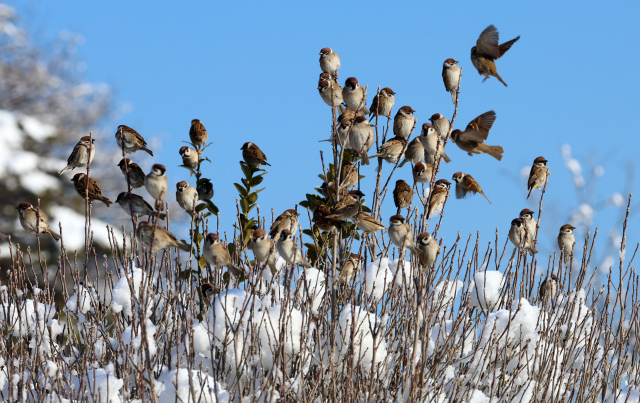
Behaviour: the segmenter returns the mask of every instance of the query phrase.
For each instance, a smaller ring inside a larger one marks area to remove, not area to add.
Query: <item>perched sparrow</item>
[[[344,222],[336,218],[329,218],[332,212],[330,207],[320,204],[315,206],[313,213],[313,218],[312,220],[321,231],[330,232],[337,228],[339,231],[344,223]]]
[[[244,161],[250,166],[258,168],[262,165],[266,165],[270,166],[270,164],[266,161],[267,159],[266,155],[264,154],[258,146],[251,142],[245,142],[241,148]]]
[[[209,233],[205,238],[203,253],[208,264],[215,267],[227,267],[231,275],[237,277],[242,273],[241,269],[232,264],[230,255],[226,247],[219,238],[218,234]]]
[[[269,234],[272,240],[276,240],[280,239],[280,235],[282,231],[286,229],[290,231],[292,235],[296,235],[299,220],[298,218],[299,214],[293,209],[288,209],[279,216],[275,220],[270,229]]]
[[[359,176],[357,167],[350,161],[345,159],[343,162],[340,173],[340,187],[348,189],[354,186],[358,183]]]
[[[325,218],[330,219],[347,220],[353,218],[357,213],[360,209],[360,205],[361,199],[365,196],[361,191],[357,190],[349,191],[349,197],[346,197],[340,200],[332,210],[332,214],[329,215]]]
[[[435,182],[434,188],[430,198],[429,206],[427,214],[427,218],[429,218],[436,212],[441,212],[448,197],[451,184],[446,179],[441,179]]]
[[[496,118],[495,111],[489,111],[477,117],[469,123],[464,132],[460,130],[454,130],[451,136],[454,143],[462,150],[467,152],[470,157],[473,154],[480,154],[485,153],[490,155],[500,161],[504,152],[502,146],[490,146],[483,143],[488,137],[489,132]]]
[[[168,179],[166,173],[166,168],[162,165],[158,164],[154,164],[151,171],[145,178],[145,187],[149,194],[155,199],[157,203],[162,210],[162,202],[166,196],[168,191]]]
[[[536,230],[537,223],[533,218],[534,212],[529,209],[524,209],[519,213],[519,217],[523,222],[527,231],[527,237],[531,240],[535,240],[537,231]]]
[[[416,137],[409,143],[405,152],[405,156],[404,160],[400,163],[398,167],[402,167],[407,162],[411,162],[409,163],[416,164],[422,161],[425,157],[425,151],[421,141],[420,137]]]
[[[370,160],[377,157],[382,158],[387,162],[391,164],[395,164],[403,154],[403,150],[407,147],[407,141],[405,138],[396,136],[386,141],[380,148],[379,152],[368,157]]]
[[[132,214],[136,216],[144,216],[157,215],[157,211],[154,210],[150,204],[145,201],[143,197],[135,194],[130,194],[127,192],[121,192],[117,197],[116,201],[126,213],[130,215]],[[159,216],[160,219],[164,219],[167,215],[162,212]]]
[[[323,81],[328,81],[331,83],[337,83],[337,82],[330,74],[322,72],[319,76],[318,83],[322,82]]]
[[[209,200],[213,197],[214,193],[213,186],[208,179],[204,179],[202,183],[198,186],[198,196],[199,200]]]
[[[542,189],[546,183],[548,175],[550,175],[550,171],[546,165],[548,161],[544,157],[540,156],[535,159],[531,168],[528,181],[528,188],[529,192],[527,198],[528,199],[531,193],[535,189]]]
[[[425,164],[424,162],[418,162],[413,169],[413,177],[415,182],[427,184],[431,182],[432,178],[433,170],[433,166],[429,164]]]
[[[447,139],[449,134],[450,126],[450,121],[440,113],[435,113],[437,114],[432,115],[430,119],[429,119],[434,128],[437,132],[441,139]]]
[[[123,159],[119,162],[118,166],[123,174],[127,179],[127,168],[129,172],[129,181],[132,189],[138,188],[144,186],[145,175],[139,165],[126,158],[126,166],[125,163],[125,159]]]
[[[333,78],[337,79],[338,75],[338,71],[340,67],[340,59],[337,53],[336,53],[329,47],[321,49],[320,54],[320,59],[319,59],[321,70],[325,73],[330,74]]]
[[[22,227],[27,231],[33,234],[37,234],[39,228],[39,233],[46,233],[52,236],[55,241],[60,241],[61,236],[50,228],[45,214],[40,210],[39,215],[36,209],[29,203],[24,202],[19,204],[16,208],[19,212],[19,220]],[[36,227],[36,222],[39,217],[39,223]]]
[[[456,64],[459,62],[451,58],[444,61],[442,75],[446,91],[451,93],[453,103],[456,104],[456,88],[458,87],[461,73],[460,67]]]
[[[332,201],[336,199],[336,190],[335,183],[332,181],[328,182],[324,182],[320,187],[316,187],[316,189],[324,198],[332,200]],[[340,193],[341,199],[347,196],[349,191],[345,187],[341,187]]]
[[[180,207],[186,211],[191,214],[195,209],[198,202],[198,193],[196,189],[185,181],[177,182],[176,200]]]
[[[423,123],[420,136],[418,137],[424,149],[424,153],[428,163],[434,164],[437,159],[436,157],[436,153],[448,164],[451,160],[444,151],[444,146],[438,133],[432,125],[428,123]]]
[[[397,180],[395,188],[393,192],[393,197],[395,205],[399,215],[401,209],[409,207],[413,198],[413,190],[411,186],[407,184],[407,182],[403,180]]]
[[[473,194],[479,193],[483,195],[487,200],[491,205],[491,203],[476,180],[470,175],[462,172],[458,172],[454,174],[452,179],[456,182],[456,198],[458,199],[465,198],[469,192]]]
[[[340,114],[337,119],[338,123],[340,123],[344,120],[349,120],[352,122],[357,116],[361,116],[362,115],[356,112],[356,111],[349,108],[345,108]]]
[[[87,175],[83,173],[78,173],[70,180],[74,183],[74,187],[77,193],[84,199],[87,194],[87,186],[88,188],[88,198],[91,204],[94,200],[98,200],[102,202],[108,207],[113,203],[101,194],[101,190],[98,183],[94,179],[87,177]],[[88,180],[88,187],[87,184],[87,178]]]
[[[524,223],[519,217],[511,221],[511,227],[509,233],[509,238],[511,241],[517,248],[527,250],[532,256],[538,252],[533,245],[533,240],[529,239],[528,232]]]
[[[365,233],[369,233],[388,228],[371,216],[361,211],[352,219],[356,224],[357,228]]]
[[[570,259],[574,249],[575,237],[573,233],[574,227],[569,224],[564,224],[560,229],[558,237],[558,244],[561,251],[564,257],[564,263],[567,264]]]
[[[546,278],[539,286],[538,296],[539,300],[544,301],[542,302],[548,303],[557,294],[558,288],[558,279],[556,275],[551,275],[550,278]]]
[[[83,136],[75,146],[67,161],[67,166],[57,173],[61,175],[68,170],[82,167],[86,167],[88,162],[90,163],[93,159],[95,155],[95,147],[94,145],[95,139],[93,139],[89,136]],[[88,157],[90,152],[90,158]]]
[[[346,80],[342,95],[343,100],[348,108],[354,111],[363,111],[365,115],[369,113],[366,109],[366,95],[364,87],[361,86],[358,81],[355,77],[351,77]]]
[[[201,292],[204,298],[208,301],[212,301],[220,292],[221,291],[217,287],[210,283],[203,283],[201,287]]]
[[[340,120],[340,117],[338,120],[339,124],[337,130],[337,136],[334,135],[333,138],[328,139],[324,140],[320,140],[319,142],[328,142],[337,141],[339,145],[343,148],[348,149],[350,148],[349,139],[349,133],[351,128],[352,122],[350,119],[344,119]]]
[[[420,262],[423,267],[422,272],[424,272],[432,266],[435,262],[438,252],[439,254],[440,246],[438,243],[427,231],[418,235],[415,250]]]
[[[498,74],[494,60],[498,59],[511,48],[510,47],[521,37],[519,36],[509,41],[499,45],[499,34],[495,26],[489,25],[481,34],[477,41],[476,46],[471,48],[471,60],[478,73],[485,76],[483,82],[487,80],[491,76],[495,77],[506,86],[507,85]]]
[[[405,223],[405,219],[402,215],[398,214],[390,217],[390,222],[388,232],[389,237],[392,243],[401,249],[406,248],[412,250],[415,246],[414,244],[413,231],[409,223]]]
[[[361,266],[362,261],[362,257],[358,254],[350,254],[350,255],[346,262],[343,263],[339,269],[340,273],[337,281],[341,284],[348,284],[352,282],[359,271]]]
[[[190,176],[193,176],[198,165],[199,160],[199,156],[196,150],[190,147],[182,146],[179,151],[180,156],[181,154],[183,165],[181,166],[188,168],[190,171]]]
[[[288,229],[284,229],[281,233],[279,238],[277,242],[277,249],[279,254],[287,263],[295,265],[295,264],[299,264],[306,268],[312,267],[309,263],[304,260],[303,256],[296,243],[293,239],[293,235]]]
[[[409,106],[404,106],[399,109],[394,118],[393,127],[393,131],[394,135],[401,137],[408,138],[413,131],[417,122],[417,118],[415,118],[413,114],[415,111]]]
[[[155,225],[145,221],[138,223],[136,234],[138,239],[147,250],[151,247],[151,243],[153,238],[153,247],[150,252],[153,254],[161,250],[172,247],[176,247],[186,252],[190,252],[191,250],[190,245],[185,244],[178,240],[176,236],[164,228]],[[154,228],[155,230],[155,238],[154,235]]]
[[[139,150],[143,150],[153,156],[153,152],[147,148],[147,144],[143,137],[139,133],[133,129],[127,126],[123,125],[119,125],[115,135],[117,142],[118,147],[122,150],[122,137],[124,137],[124,149],[125,153],[131,153],[135,152]]]
[[[384,116],[389,118],[393,107],[395,103],[395,99],[394,95],[397,94],[389,88],[385,87],[375,96],[369,109],[369,117],[374,116]]]
[[[250,246],[254,254],[256,260],[262,263],[267,263],[272,274],[277,274],[277,269],[275,264],[276,260],[275,251],[275,246],[272,240],[267,237],[267,233],[263,228],[258,228],[253,231],[251,235],[251,241]]]
[[[336,107],[340,106],[343,102],[343,95],[342,97],[343,88],[332,80],[327,80],[323,81],[320,81],[317,88],[322,99],[327,105]],[[332,99],[332,93],[333,95],[333,102]]]
[[[190,139],[193,145],[197,147],[205,145],[208,139],[208,135],[206,129],[202,123],[199,119],[192,119],[189,133]]]
[[[352,126],[349,138],[350,148],[357,152],[362,158],[362,165],[369,165],[369,159],[367,153],[374,144],[375,136],[374,132],[366,118],[362,116],[356,117]]]

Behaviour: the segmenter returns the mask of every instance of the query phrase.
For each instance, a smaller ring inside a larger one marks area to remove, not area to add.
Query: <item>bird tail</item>
[[[234,276],[235,277],[239,277],[243,270],[232,264],[229,264],[228,268],[230,272],[230,274]]]
[[[482,152],[490,155],[499,161],[503,158],[502,154],[505,152],[501,146],[493,146],[487,145],[482,143],[478,145],[478,149]]]
[[[151,214],[158,217],[158,218],[162,220],[166,219],[166,213],[160,213],[159,216],[157,211],[155,211]]]
[[[264,165],[271,166],[268,162],[264,161]]]
[[[456,102],[456,91],[457,90],[453,89],[451,91],[452,101],[454,105]]]
[[[533,246],[532,245],[529,249],[530,256],[531,254],[532,256],[538,253],[538,250]]]
[[[60,171],[58,173],[59,177],[60,176],[65,172],[70,169],[72,168],[69,166],[67,166],[65,167]]]
[[[306,268],[310,268],[311,266],[311,264],[309,262],[305,261],[304,261],[300,263],[299,264]]]
[[[527,199],[529,198],[531,193],[534,189],[534,188],[532,185],[529,189],[529,193],[528,194]]]
[[[570,254],[566,253],[564,255],[564,263],[567,264],[569,262],[570,258]]]
[[[399,168],[405,165],[406,162],[408,161],[406,157],[398,166],[398,168]]]
[[[142,148],[142,149],[152,156],[153,156],[153,152],[149,149],[145,147]]]
[[[114,203],[109,200],[109,199],[103,196],[100,197],[102,198],[98,199],[103,202],[107,207],[110,207],[111,203],[112,204]]]
[[[364,150],[362,153],[362,165],[370,165],[369,158]]]
[[[58,242],[61,238],[61,236],[57,233],[50,229],[49,229],[48,233],[53,237],[56,242]]]
[[[505,87],[507,87],[507,85],[499,75],[496,71],[495,74],[495,76],[500,82],[504,84]]]
[[[182,250],[186,252],[191,252],[191,248],[190,245],[181,242],[176,246],[181,250]]]
[[[449,157],[443,152],[441,153],[442,157],[446,163],[452,162],[451,161],[450,157]]]
[[[484,193],[482,190],[481,193],[487,201],[491,204],[490,200],[488,198]]]

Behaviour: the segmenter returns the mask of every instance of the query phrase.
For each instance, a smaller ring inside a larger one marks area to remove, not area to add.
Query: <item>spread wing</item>
[[[475,193],[482,193],[482,190],[480,186],[476,180],[471,176],[467,174],[465,178],[466,182],[466,187],[468,191]]]
[[[483,143],[484,139],[481,133],[476,130],[472,129],[459,134],[457,142],[465,143],[476,143],[471,145],[475,146],[474,147],[478,144]]]
[[[484,54],[494,59],[498,59],[500,57],[499,46],[499,34],[497,28],[493,25],[489,25],[481,34],[477,41],[476,46],[476,51],[482,54]]]
[[[456,198],[459,199],[465,198],[467,194],[467,190],[463,186],[458,183],[456,183]]]
[[[498,58],[502,57],[511,47],[514,43],[520,39],[520,36],[517,37],[509,41],[504,43],[499,46],[499,53]]]
[[[485,141],[488,137],[489,132],[493,125],[497,117],[495,111],[491,110],[477,117],[469,123],[465,130],[465,134],[468,131],[474,130],[479,132],[482,136]]]

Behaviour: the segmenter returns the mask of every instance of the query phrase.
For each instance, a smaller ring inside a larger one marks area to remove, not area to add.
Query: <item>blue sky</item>
[[[341,57],[340,82],[353,75],[373,93],[378,85],[396,91],[396,107],[412,105],[421,124],[438,111],[450,118],[453,112],[450,95],[445,91],[441,77],[442,62],[452,56],[464,67],[457,127],[462,128],[474,117],[493,108],[498,116],[487,143],[503,145],[506,153],[501,163],[486,155],[470,157],[451,144],[447,149],[453,163],[444,166],[439,177],[449,179],[456,170],[473,174],[493,204],[478,196],[463,200],[449,199],[440,233],[450,245],[459,231],[463,238],[481,231],[481,245],[493,240],[495,228],[499,227],[503,244],[511,221],[526,206],[537,212],[537,205],[526,201],[526,183],[519,173],[541,154],[548,159],[551,173],[542,219],[541,258],[556,250],[555,235],[581,202],[599,208],[588,230],[601,225],[600,260],[604,257],[608,234],[619,213],[605,202],[615,192],[624,193],[628,170],[635,171],[636,147],[640,146],[634,116],[640,102],[639,82],[633,70],[640,63],[637,47],[640,30],[637,23],[638,5],[631,2],[571,2],[464,2],[454,3],[401,2],[248,3],[234,2],[94,2],[60,1],[52,2],[11,1],[40,41],[53,37],[64,28],[82,34],[86,41],[80,50],[90,80],[112,84],[116,90],[116,105],[132,107],[127,114],[105,124],[110,137],[119,123],[129,125],[157,144],[155,162],[167,165],[171,184],[188,178],[187,171],[177,167],[181,162],[177,151],[187,138],[190,120],[198,117],[206,126],[213,144],[206,152],[213,163],[204,165],[205,175],[213,179],[216,203],[221,211],[221,229],[231,232],[236,212],[234,183],[240,180],[241,145],[248,140],[260,145],[271,164],[258,202],[263,213],[273,208],[276,215],[313,193],[321,170],[319,150],[330,153],[329,143],[317,143],[329,136],[331,112],[317,94],[318,51],[331,46]],[[508,89],[493,78],[484,83],[469,61],[470,50],[482,30],[491,23],[499,29],[501,42],[522,36],[497,65]],[[575,190],[560,150],[563,143],[571,146],[572,156],[582,163],[582,174],[588,184],[594,167],[602,166],[605,172],[593,185]],[[364,168],[362,189],[371,203],[374,174],[373,166]],[[391,180],[412,178],[408,164]],[[394,208],[389,196],[383,214],[386,223]],[[630,228],[629,243],[636,245],[638,231]],[[630,186],[637,186],[637,179],[629,178]],[[391,166],[385,164],[383,172],[388,175]],[[631,228],[639,218],[633,215]],[[583,198],[592,193],[596,200]]]

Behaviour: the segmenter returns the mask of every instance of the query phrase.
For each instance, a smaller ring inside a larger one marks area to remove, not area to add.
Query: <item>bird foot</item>
[[[470,152],[468,152],[469,157],[470,156],[472,156],[474,155]]]
[[[483,80],[482,82],[484,83],[489,77],[487,75]]]

